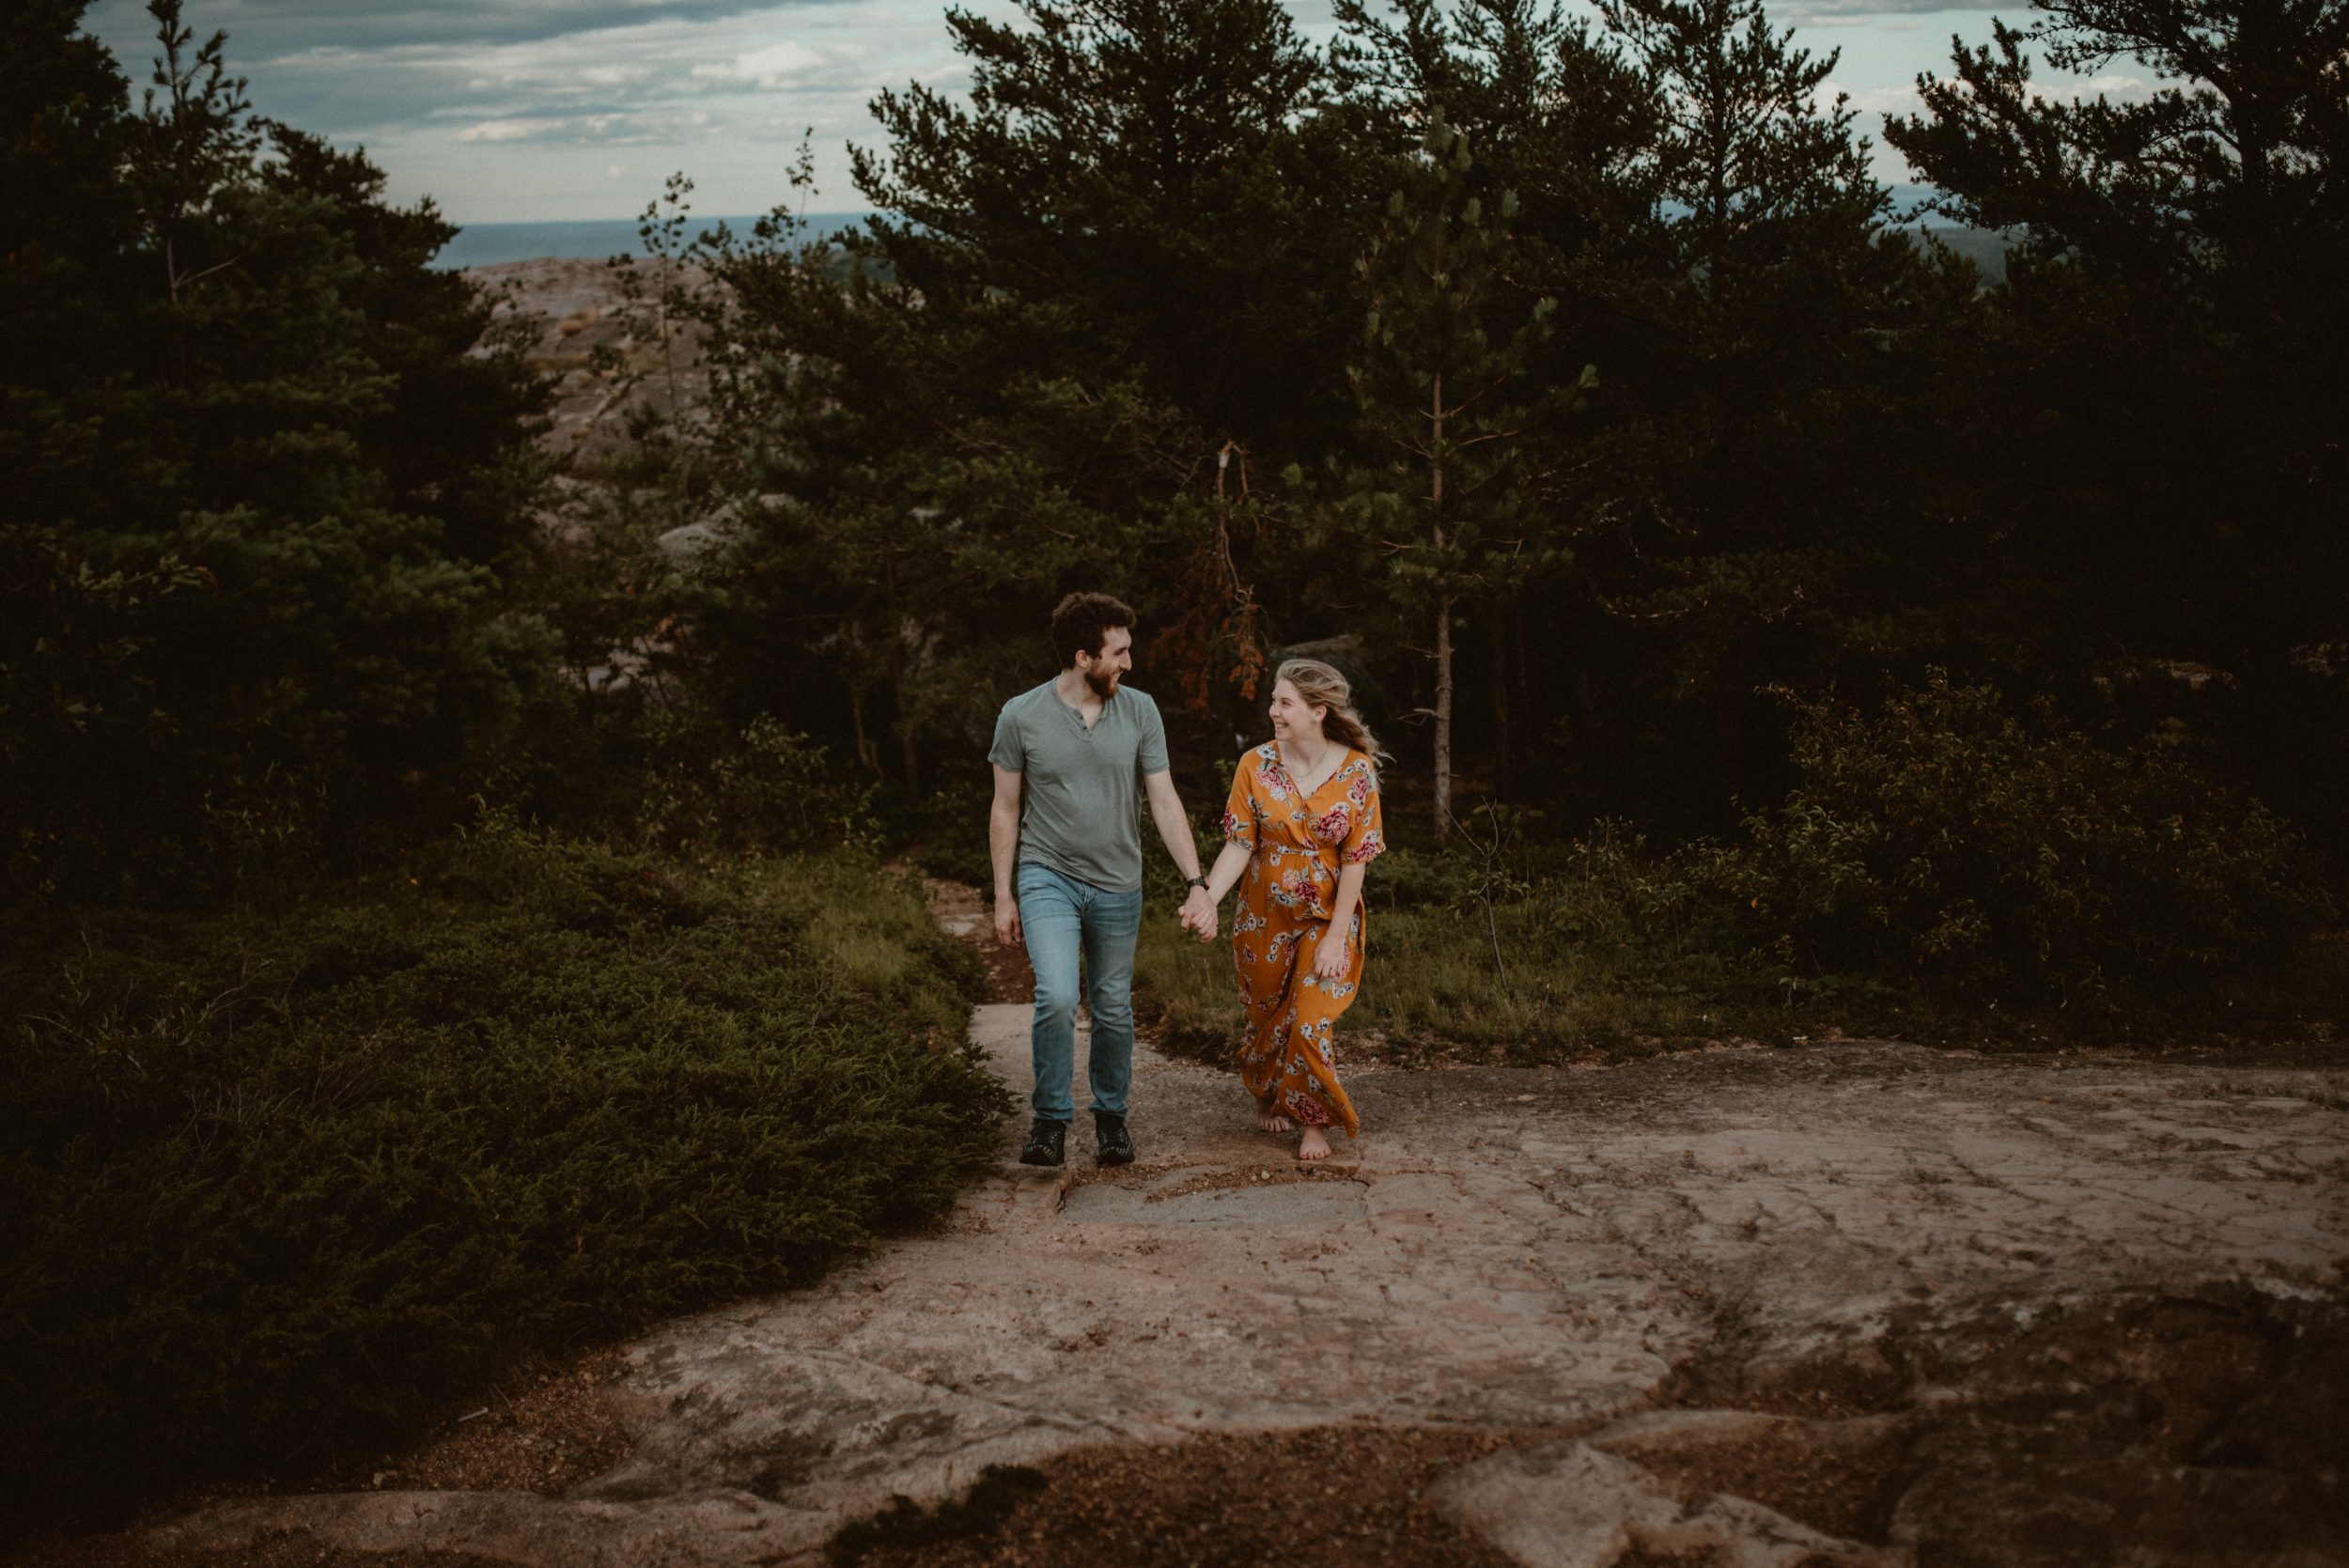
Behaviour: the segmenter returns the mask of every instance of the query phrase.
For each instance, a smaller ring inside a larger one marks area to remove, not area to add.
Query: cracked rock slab
[[[1862,1423],[1922,1399],[1912,1361],[1883,1352],[1892,1327],[2226,1277],[2279,1299],[2337,1293],[2349,1243],[2349,1118],[2339,1075],[2135,1062],[2068,1066],[1859,1043],[1662,1058],[1596,1073],[1488,1068],[1361,1074],[1352,1085],[1366,1130],[1345,1171],[1304,1172],[1253,1121],[1236,1079],[1139,1050],[1131,1117],[1141,1162],[1101,1172],[1080,1137],[1057,1173],[1009,1164],[972,1187],[951,1220],[800,1293],[742,1302],[661,1326],[625,1349],[625,1373],[608,1392],[635,1444],[625,1462],[563,1494],[355,1493],[226,1504],[169,1527],[180,1546],[228,1545],[294,1525],[343,1548],[459,1550],[521,1564],[815,1562],[832,1531],[902,1495],[928,1504],[960,1493],[991,1463],[1043,1465],[1073,1449],[1362,1421],[1556,1433],[1563,1443],[1459,1479],[1460,1506],[1523,1561],[1594,1561],[1618,1537],[1652,1554],[1711,1549],[1732,1563],[1902,1561],[1735,1496],[1688,1490],[1672,1460],[1698,1438],[1626,1420],[1660,1405],[1760,1403],[1776,1411]],[[979,1008],[972,1034],[1015,1088],[1027,1088],[1027,1007]],[[1806,1452],[1861,1452],[1882,1428],[1812,1424]],[[1928,1542],[1962,1503],[1921,1498],[1902,1516],[1909,1543]],[[1757,1446],[1749,1413],[1712,1411],[1711,1442]]]
[[[1829,1537],[1750,1500],[1721,1494],[1688,1494],[1633,1461],[1586,1442],[1569,1441],[1506,1451],[1464,1467],[1439,1483],[1432,1495],[1444,1513],[1485,1536],[1529,1568],[1610,1568],[1631,1551],[1675,1558],[1703,1554],[1722,1568],[1911,1568],[1915,1559],[1905,1549],[1880,1548]]]

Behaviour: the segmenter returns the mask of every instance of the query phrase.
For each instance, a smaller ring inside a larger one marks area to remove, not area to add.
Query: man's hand
[[[994,928],[999,944],[1007,947],[1017,947],[1022,945],[1023,932],[1016,896],[999,894],[994,903]]]
[[[1313,969],[1314,974],[1320,979],[1332,980],[1343,978],[1349,968],[1346,939],[1336,930],[1329,929],[1317,942]]]
[[[1193,887],[1187,897],[1179,917],[1179,924],[1187,931],[1194,932],[1203,942],[1214,939],[1218,932],[1219,917],[1217,907],[1205,887]]]

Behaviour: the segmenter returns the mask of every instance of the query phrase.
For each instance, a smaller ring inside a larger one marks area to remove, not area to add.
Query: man
[[[1190,887],[1179,919],[1184,929],[1211,939],[1217,924],[1187,816],[1173,785],[1162,722],[1152,698],[1120,684],[1131,665],[1133,611],[1109,595],[1080,593],[1064,598],[1050,619],[1054,650],[1064,664],[1058,675],[1003,705],[989,754],[996,781],[988,831],[995,878],[995,934],[1005,947],[1025,941],[1036,980],[1032,1042],[1034,1121],[1020,1162],[1056,1168],[1064,1163],[1066,1132],[1073,1115],[1074,1028],[1081,965],[1092,1021],[1088,1071],[1099,1165],[1124,1165],[1135,1158],[1126,1118],[1133,1038],[1130,984],[1141,915],[1143,873],[1137,784],[1162,842]]]

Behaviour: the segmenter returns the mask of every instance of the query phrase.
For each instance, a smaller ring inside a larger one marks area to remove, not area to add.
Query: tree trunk
[[[869,735],[864,708],[864,695],[861,682],[851,676],[848,685],[849,705],[855,749],[860,764],[877,779],[881,778],[882,772],[878,748]]]
[[[1436,837],[1439,843],[1447,836],[1452,819],[1453,655],[1451,627],[1454,599],[1449,590],[1439,594],[1435,656],[1437,667],[1435,709],[1433,818]],[[1446,544],[1442,509],[1443,490],[1443,427],[1442,376],[1440,368],[1433,375],[1430,410],[1431,529],[1434,545],[1439,555]],[[1441,257],[1439,230],[1438,258]]]
[[[1454,599],[1448,593],[1439,598],[1437,620],[1433,816],[1437,837],[1440,840],[1447,835],[1452,818],[1452,745],[1454,693],[1453,652],[1451,627]]]
[[[1489,675],[1494,746],[1492,764],[1492,795],[1496,800],[1510,800],[1512,793],[1512,706],[1510,698],[1511,668],[1507,655],[1507,617],[1497,610],[1489,617]]]
[[[1573,743],[1570,754],[1581,796],[1579,805],[1585,808],[1603,798],[1599,791],[1613,784],[1615,773],[1605,749],[1606,740],[1590,671],[1588,652],[1579,638],[1569,644],[1570,673],[1568,687],[1573,715]]]
[[[917,739],[910,719],[907,693],[909,653],[907,629],[902,620],[896,620],[897,632],[892,643],[889,676],[893,713],[893,726],[897,736],[903,779],[909,792],[918,799],[920,792],[919,761]]]
[[[1739,673],[1748,667],[1740,659],[1725,659],[1717,668],[1715,674],[1715,727],[1721,785],[1724,795],[1734,802],[1745,792],[1745,701],[1749,692],[1748,678]]]

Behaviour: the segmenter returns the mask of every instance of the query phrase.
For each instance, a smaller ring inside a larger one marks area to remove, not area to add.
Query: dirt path
[[[1081,1138],[1061,1173],[1002,1164],[940,1232],[906,1240],[817,1288],[676,1321],[624,1348],[603,1397],[634,1443],[626,1459],[559,1490],[378,1490],[224,1503],[150,1534],[149,1548],[188,1557],[294,1537],[330,1553],[401,1550],[546,1566],[817,1562],[835,1532],[900,1497],[935,1506],[983,1487],[1001,1506],[940,1516],[902,1506],[870,1536],[872,1562],[1435,1562],[1604,1565],[2349,1561],[2339,1487],[2349,1460],[2349,1341],[2340,1302],[2349,1256],[2349,1072],[2044,1058],[1988,1060],[1880,1042],[1717,1051],[1582,1073],[1490,1068],[1363,1075],[1353,1083],[1366,1134],[1334,1170],[1306,1172],[1246,1121],[1236,1083],[1209,1067],[1141,1051],[1134,1097],[1138,1165],[1098,1172]],[[1026,1008],[1002,1001],[976,1010],[972,1033],[1010,1082],[1026,1084]]]

